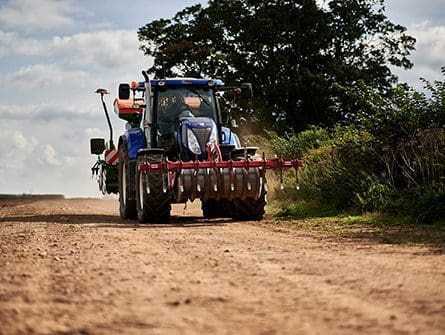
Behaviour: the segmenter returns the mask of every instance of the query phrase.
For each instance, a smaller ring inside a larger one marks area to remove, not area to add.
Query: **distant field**
[[[13,199],[64,199],[64,195],[62,194],[0,194],[0,200]]]

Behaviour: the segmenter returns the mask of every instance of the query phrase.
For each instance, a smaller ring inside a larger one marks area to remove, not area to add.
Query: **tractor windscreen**
[[[174,146],[175,140],[175,133],[179,124],[179,120],[184,117],[190,118],[201,117],[209,118],[217,122],[217,110],[214,92],[210,89],[199,87],[190,86],[186,87],[181,87],[168,87],[155,93],[154,102],[155,117],[157,122],[156,133],[156,140],[158,147],[168,150]]]
[[[164,90],[159,90],[157,98],[157,119],[158,123],[162,123],[168,120],[172,122],[182,117],[207,117],[216,121],[216,106],[215,97],[212,90],[199,87],[181,87],[179,88],[168,88]]]

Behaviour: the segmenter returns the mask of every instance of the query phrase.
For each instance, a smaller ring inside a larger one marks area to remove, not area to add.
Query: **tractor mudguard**
[[[145,137],[142,129],[140,128],[131,128],[126,131],[124,135],[125,139],[124,141],[127,149],[128,155],[131,160],[137,158],[137,154],[139,150],[145,147]]]
[[[232,132],[233,131],[229,128],[225,127],[221,127],[222,135],[222,144],[233,145],[234,145],[235,148],[241,148],[241,146],[239,138],[236,133]]]

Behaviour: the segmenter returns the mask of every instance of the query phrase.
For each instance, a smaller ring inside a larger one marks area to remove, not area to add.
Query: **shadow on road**
[[[76,225],[89,224],[96,228],[131,229],[176,228],[207,227],[223,227],[237,221],[229,218],[206,219],[201,216],[187,216],[173,215],[169,223],[148,223],[142,224],[135,220],[127,220],[121,219],[118,215],[92,214],[68,214],[56,213],[58,214],[36,215],[21,215],[0,217],[0,227],[2,223],[23,223],[27,224],[38,223],[69,225]],[[441,253],[445,253],[445,230],[439,229],[429,229],[425,227],[400,227],[382,228],[380,229],[368,227],[364,230],[344,232],[336,236],[343,239],[356,241],[360,240],[383,244],[428,245],[438,247],[437,252]]]
[[[0,223],[7,222],[36,223],[78,224],[92,224],[97,227],[112,228],[161,228],[184,227],[215,226],[221,226],[234,221],[231,219],[207,219],[197,216],[172,216],[170,222],[165,224],[149,223],[142,224],[135,220],[125,220],[116,215],[81,214],[47,214],[49,215],[13,216],[8,216],[0,218]]]
[[[377,229],[371,231],[351,232],[342,234],[343,238],[358,240],[364,240],[373,241],[382,244],[391,244],[414,245],[428,245],[438,247],[438,252],[442,253],[445,252],[445,231],[437,229],[430,229],[423,227],[407,228],[409,227],[393,227],[395,228]]]

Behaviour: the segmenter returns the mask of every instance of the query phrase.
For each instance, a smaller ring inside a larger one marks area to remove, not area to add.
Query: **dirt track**
[[[442,248],[382,244],[370,238],[347,238],[329,233],[313,232],[283,224],[203,220],[196,205],[187,209],[184,216],[175,216],[170,225],[139,225],[119,219],[116,200],[44,200],[26,203],[10,201],[0,203],[0,334],[360,334],[445,334],[445,256]],[[183,205],[174,208],[174,215],[183,215]]]

